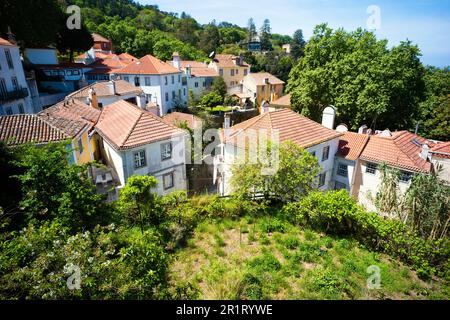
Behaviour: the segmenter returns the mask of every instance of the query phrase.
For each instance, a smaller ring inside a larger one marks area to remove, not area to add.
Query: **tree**
[[[81,165],[69,164],[68,160],[69,156],[67,145],[63,143],[52,143],[41,147],[29,146],[20,146],[18,165],[24,172],[16,177],[20,181],[23,197],[20,206],[27,223],[51,220],[58,217],[63,224],[76,231],[91,227],[109,220],[111,209],[101,201],[105,198],[97,193],[91,179],[88,175],[87,165]]]
[[[269,19],[265,19],[262,26],[260,31],[260,35],[261,49],[264,51],[268,51],[272,50],[271,35],[271,30],[270,21]]]
[[[150,223],[153,225],[158,225],[160,221],[160,212],[158,204],[158,195],[151,190],[156,187],[158,182],[153,176],[131,176],[124,187],[121,191],[117,205],[120,211],[124,213],[127,221],[132,225],[139,223],[142,233],[144,233],[144,226]]]
[[[69,61],[73,62],[74,52],[86,51],[90,49],[93,45],[93,41],[91,33],[87,29],[83,24],[81,29],[75,29],[71,30],[66,27],[61,28],[59,32],[56,45],[58,50],[62,53],[69,52]]]
[[[217,26],[213,24],[208,24],[201,33],[201,35],[199,43],[199,48],[208,54],[212,52],[212,51],[216,51],[220,44],[220,35],[219,30]]]
[[[384,128],[409,129],[414,126],[413,121],[418,112],[418,105],[423,97],[424,86],[423,81],[424,69],[419,59],[420,51],[418,47],[408,42],[403,42],[399,45],[391,49],[387,49],[387,40],[377,40],[375,34],[359,29],[354,32],[346,32],[341,29],[334,31],[325,24],[317,26],[312,37],[305,48],[305,55],[291,71],[287,89],[291,94],[291,100],[293,108],[319,122],[324,108],[329,105],[334,105],[337,109],[337,122],[349,124],[354,131],[364,123],[374,129]]]
[[[216,93],[222,97],[223,98],[226,96],[227,92],[227,87],[225,82],[223,78],[219,76],[220,77],[215,77],[211,86],[211,91]]]
[[[450,141],[450,69],[449,67],[441,69],[433,67],[428,67],[424,76],[425,88],[425,99],[419,104],[419,114],[416,120],[418,121],[419,127],[419,133],[428,138],[446,141]]]
[[[247,40],[248,42],[252,41],[252,40],[257,34],[256,30],[256,26],[252,17],[248,20],[247,27]]]
[[[223,103],[223,97],[220,95],[215,91],[211,91],[203,96],[200,101],[200,105],[205,108],[210,108],[212,109],[217,106]]]
[[[306,45],[306,41],[304,39],[303,35],[303,31],[300,29],[295,31],[291,42],[291,54],[294,58],[296,61],[304,55],[304,50]]]
[[[231,184],[234,194],[239,197],[252,198],[256,195],[264,195],[265,199],[287,202],[297,201],[316,188],[317,182],[317,176],[319,172],[319,166],[315,157],[291,141],[287,141],[278,146],[269,145],[268,150],[274,150],[274,148],[279,148],[278,170],[272,175],[265,175],[261,169],[261,163],[253,164],[243,161],[235,163],[232,167],[232,173]]]
[[[175,22],[175,31],[176,29],[175,36],[181,41],[194,46],[198,43],[198,38],[197,31],[200,29],[198,24],[195,19],[192,18],[188,16],[184,17],[186,18],[181,18]]]

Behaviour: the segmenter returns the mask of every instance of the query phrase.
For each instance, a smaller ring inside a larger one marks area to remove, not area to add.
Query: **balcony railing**
[[[3,102],[11,101],[28,97],[29,93],[27,88],[18,88],[20,89],[15,89],[11,91],[4,92],[0,92],[0,101]]]

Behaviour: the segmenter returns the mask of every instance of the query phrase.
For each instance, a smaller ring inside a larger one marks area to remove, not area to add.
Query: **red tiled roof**
[[[101,82],[96,82],[70,94],[68,97],[79,98],[87,98],[89,95],[89,91],[92,87],[94,89],[97,96],[99,97],[112,96],[109,85],[109,81],[103,81]],[[143,92],[141,88],[137,87],[130,83],[126,81],[122,80],[114,80],[115,85],[116,95],[120,96],[130,94],[132,93],[139,94]]]
[[[7,46],[14,46],[12,43],[7,40],[0,37],[0,45]]]
[[[201,125],[202,121],[202,120],[194,115],[185,113],[177,112],[173,112],[169,114],[168,114],[163,117],[163,121],[172,125],[177,126],[182,123],[186,122],[189,128],[193,129]]]
[[[279,133],[280,142],[291,141],[303,148],[307,148],[341,136],[343,134],[327,128],[289,109],[281,109],[279,110],[265,113],[238,124],[230,128],[230,135],[226,138],[226,142],[236,144],[240,136],[248,132],[248,130],[254,130],[265,129],[269,134],[277,129]]]
[[[125,101],[121,100],[103,108],[100,118],[96,126],[96,130],[102,137],[113,145],[117,149],[127,149],[136,147],[163,140],[169,139],[174,136],[184,134],[184,131],[176,127],[165,122],[160,118]]]
[[[360,156],[369,139],[369,135],[365,134],[361,134],[352,132],[345,132],[343,136],[340,138],[338,150],[338,156],[344,157],[346,159],[354,161]]]
[[[75,99],[68,99],[49,108],[45,109],[38,114],[38,116],[59,129],[71,137],[75,137],[86,128],[91,130],[99,118],[101,111],[85,104]]]
[[[34,143],[38,144],[65,140],[70,138],[66,133],[37,116],[28,114],[23,114],[19,115],[0,116],[0,140],[9,145],[15,145],[27,143]]]
[[[432,152],[434,157],[441,158],[445,158],[450,159],[450,141],[448,142],[437,143],[434,147],[431,148],[431,152]]]
[[[291,94],[287,94],[279,98],[278,99],[271,102],[270,105],[279,106],[291,107]]]
[[[265,82],[264,82],[266,78],[269,79],[269,83],[275,85],[282,84],[286,83],[271,74],[267,72],[259,72],[257,73],[250,73],[244,77],[244,82],[246,78],[248,80],[249,80],[255,83],[255,85],[259,86],[261,85],[265,85]]]
[[[407,170],[418,172],[430,172],[431,168],[431,164],[420,157],[423,143],[430,143],[425,139],[407,131],[399,131],[391,134],[391,136],[386,137],[378,135],[374,136],[371,136],[366,146],[362,152],[360,158],[367,161],[378,163],[385,163],[391,166]]]
[[[137,61],[133,62],[127,66],[119,70],[115,71],[115,73],[122,74],[164,74],[179,73],[180,71],[176,68],[171,65],[160,60],[150,55],[146,55]]]
[[[180,67],[184,72],[189,65],[191,69],[191,75],[194,77],[218,77],[219,75],[217,71],[211,68],[209,68],[207,64],[202,62],[196,61],[191,61],[183,60],[185,61],[180,61]],[[167,62],[172,65],[174,65],[172,61]]]
[[[215,62],[217,66],[225,68],[238,67],[233,60],[238,59],[240,58],[230,54],[216,54],[214,58],[214,62]],[[244,60],[242,64],[240,67],[250,67]]]
[[[110,40],[96,33],[92,33],[92,37],[94,42],[110,42]]]

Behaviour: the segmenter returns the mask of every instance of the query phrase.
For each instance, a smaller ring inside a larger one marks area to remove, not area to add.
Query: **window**
[[[230,75],[233,76],[235,75],[235,70],[233,69],[230,70]]]
[[[181,75],[178,75],[178,83],[182,82],[181,81]]]
[[[146,100],[147,102],[151,102],[152,100],[152,94],[146,94]]]
[[[145,150],[141,150],[141,151],[136,152],[133,154],[134,162],[134,168],[136,169],[141,168],[146,166],[146,161]]]
[[[173,172],[168,174],[163,175],[163,184],[164,190],[166,190],[174,187],[174,181]]]
[[[175,91],[172,91],[172,98],[173,100],[176,99],[176,95]]]
[[[326,177],[326,172],[319,174],[319,181],[318,186],[319,188],[324,186],[325,185]]]
[[[344,177],[348,177],[348,166],[344,164],[338,164],[337,173],[340,176]]]
[[[203,82],[203,87],[206,87],[206,81]]]
[[[168,79],[166,75],[165,78],[165,85],[168,85]]]
[[[145,77],[145,86],[151,86],[151,81],[150,77]]]
[[[12,59],[11,54],[9,49],[3,49],[5,50],[5,54],[7,62],[9,68],[12,69],[14,68]]]
[[[165,100],[166,102],[169,101],[169,95],[167,91],[165,94]]]
[[[135,77],[134,80],[135,86],[140,86],[140,78],[139,77]]]
[[[11,107],[6,107],[6,114],[8,115],[12,115],[13,114],[12,109]]]
[[[219,69],[219,74],[222,78],[223,76],[223,69]]]
[[[347,189],[347,185],[344,183],[339,182],[335,182],[335,190],[340,190],[344,189],[345,190]]]
[[[129,76],[124,76],[124,81],[130,82],[129,81]]]
[[[330,147],[328,146],[327,146],[323,148],[322,161],[322,162],[328,160],[329,156],[329,151]]]
[[[103,107],[103,103],[102,102],[98,102],[98,106],[101,110]]]
[[[186,88],[183,88],[183,95],[186,96]]]
[[[366,173],[373,174],[375,174],[377,169],[377,164],[371,163],[367,163],[366,169]]]
[[[81,137],[78,141],[78,149],[80,154],[84,153],[83,152],[83,144],[82,139]]]
[[[412,176],[412,173],[404,171],[401,171],[399,180],[401,181],[399,182],[407,183],[411,180]]]
[[[14,89],[17,90],[19,89],[19,86],[18,81],[16,77],[13,77],[11,78]]]
[[[248,73],[248,70],[246,69],[244,69],[244,75],[245,77]]]
[[[19,112],[20,114],[24,114],[25,112],[24,113],[24,108],[22,103],[21,102],[18,106]]]
[[[181,95],[181,89],[179,89],[178,92],[178,96],[180,99]]]
[[[239,73],[239,69],[236,69],[235,74],[238,75]]]
[[[1,78],[0,79],[0,95],[6,95],[7,91],[7,89],[5,79]]]
[[[173,74],[171,77],[171,83],[174,84],[175,83],[174,76]]]
[[[161,159],[164,160],[170,159],[172,155],[172,145],[170,142],[168,143],[161,144]]]
[[[316,151],[312,151],[311,153],[310,151],[310,155],[314,157],[316,157]]]
[[[195,82],[195,88],[198,88],[198,82]]]

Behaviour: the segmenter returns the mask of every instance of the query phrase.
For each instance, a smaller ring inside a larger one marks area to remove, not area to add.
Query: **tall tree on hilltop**
[[[220,44],[220,35],[218,27],[214,24],[211,23],[205,27],[201,34],[199,45],[200,49],[209,54],[211,52],[217,49]]]
[[[306,43],[304,39],[303,32],[301,29],[297,29],[294,33],[291,44],[291,54],[294,58],[296,61],[304,55],[304,50]]]
[[[261,28],[260,33],[261,49],[264,51],[269,51],[272,49],[271,36],[271,30],[270,21],[269,19],[265,19]]]
[[[247,41],[249,42],[257,35],[256,26],[252,17],[248,20],[247,29]]]

